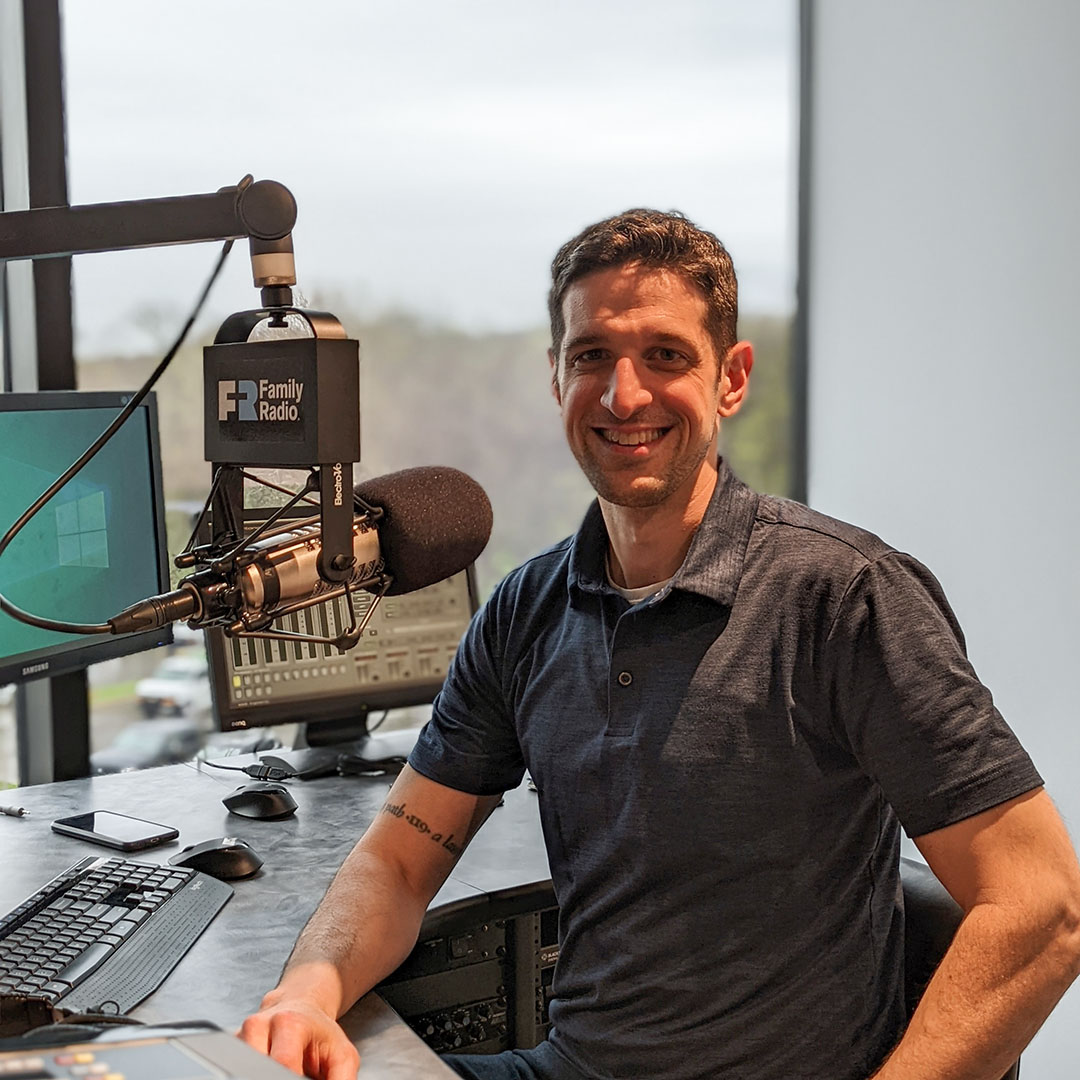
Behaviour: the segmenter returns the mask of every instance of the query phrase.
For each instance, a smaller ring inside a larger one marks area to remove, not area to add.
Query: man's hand
[[[358,1052],[337,1022],[318,1005],[304,998],[286,998],[277,990],[265,995],[259,1012],[245,1019],[239,1035],[254,1048],[266,1054],[298,1074],[318,1080],[355,1080],[360,1060]]]
[[[321,1080],[355,1080],[359,1058],[355,1048],[335,1020],[364,994],[400,965],[414,946],[426,908],[472,836],[498,803],[501,796],[477,796],[446,788],[405,766],[380,813],[340,868],[326,896],[300,936],[277,987],[264,997],[259,1011],[242,1024],[241,1038],[297,1073]]]

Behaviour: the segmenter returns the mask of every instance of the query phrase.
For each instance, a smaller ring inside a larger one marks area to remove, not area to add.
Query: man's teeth
[[[628,446],[639,445],[656,441],[663,435],[663,429],[658,428],[643,431],[627,432],[609,429],[602,429],[602,435],[607,441],[621,445]]]

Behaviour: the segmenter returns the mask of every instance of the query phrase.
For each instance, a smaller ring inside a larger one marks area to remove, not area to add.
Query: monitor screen
[[[156,403],[150,394],[96,456],[37,512],[0,556],[0,593],[29,614],[66,622],[102,624],[132,603],[169,589]],[[32,502],[88,448],[132,396],[117,392],[0,393],[0,535],[5,532]],[[29,626],[0,611],[0,683],[59,674],[99,661],[171,642],[171,628],[124,635],[63,633]]]

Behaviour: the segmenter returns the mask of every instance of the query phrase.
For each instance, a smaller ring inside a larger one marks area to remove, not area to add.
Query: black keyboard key
[[[113,951],[113,946],[98,942],[90,946],[58,973],[56,981],[65,982],[72,986],[77,985],[93,972]]]

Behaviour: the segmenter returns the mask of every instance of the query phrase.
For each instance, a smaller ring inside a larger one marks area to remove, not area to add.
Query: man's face
[[[720,417],[738,409],[705,323],[706,303],[699,290],[680,275],[668,270],[631,265],[594,272],[571,285],[563,298],[565,332],[558,356],[548,353],[553,367],[553,389],[560,406],[570,448],[600,498],[617,505],[635,507],[657,506],[709,467]]]

